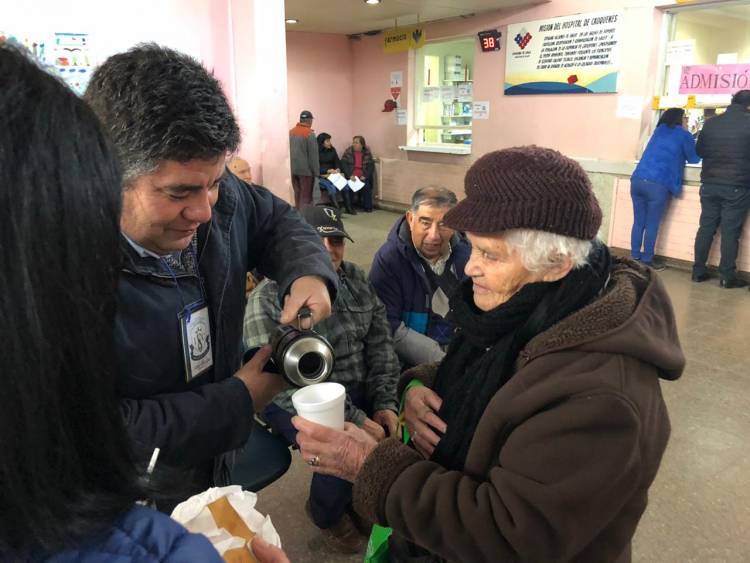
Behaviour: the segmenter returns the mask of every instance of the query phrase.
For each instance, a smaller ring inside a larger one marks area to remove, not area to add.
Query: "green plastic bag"
[[[392,533],[392,529],[380,526],[375,524],[372,529],[370,537],[368,542],[367,549],[364,560],[365,563],[388,563],[388,540]]]
[[[374,524],[372,529],[363,563],[388,563],[388,541],[392,533],[392,529]],[[410,382],[405,389],[402,398],[400,408],[399,424],[403,441],[405,444],[409,442],[410,436],[403,419],[404,406],[404,399],[407,392],[413,387],[422,385],[421,382],[415,379]]]

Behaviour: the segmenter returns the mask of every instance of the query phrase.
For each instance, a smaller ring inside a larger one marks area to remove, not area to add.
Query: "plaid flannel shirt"
[[[385,410],[398,411],[396,388],[400,371],[400,365],[393,347],[390,325],[387,320],[385,308],[365,274],[360,268],[350,262],[343,262],[339,272],[340,286],[331,317],[315,325],[315,330],[328,339],[334,351],[335,358],[334,369],[329,381],[341,383],[347,390],[345,418],[361,427],[367,414],[353,405],[349,397],[352,392],[363,393],[374,411]],[[268,344],[279,321],[281,310],[276,282],[266,279],[250,294],[245,313],[243,339],[247,349]],[[291,413],[295,413],[291,400],[294,389],[289,389],[274,397],[274,403]]]

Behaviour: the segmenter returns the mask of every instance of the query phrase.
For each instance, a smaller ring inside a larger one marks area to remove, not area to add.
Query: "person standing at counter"
[[[685,162],[698,163],[701,158],[696,154],[695,141],[686,128],[687,118],[682,108],[672,108],[665,111],[661,117],[640,161],[631,178],[631,196],[633,203],[634,219],[631,235],[631,256],[658,271],[665,269],[664,262],[654,258],[654,249],[661,220],[672,196],[679,197],[682,190],[683,171]]]
[[[716,229],[721,226],[721,257],[719,266],[720,286],[724,288],[739,288],[747,286],[749,282],[736,278],[736,261],[743,224],[750,206],[750,90],[741,90],[734,94],[731,104],[722,115],[707,120],[697,142],[697,152],[703,159],[700,194],[701,212],[699,226],[695,240],[695,261],[692,274],[693,282],[703,282],[710,277],[706,268],[706,264]]]

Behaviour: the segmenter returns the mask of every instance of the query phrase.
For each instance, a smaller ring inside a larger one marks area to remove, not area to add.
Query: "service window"
[[[661,92],[662,100],[659,109],[683,105],[686,97],[678,94],[683,65],[704,65],[750,63],[750,3],[732,1],[700,6],[675,9],[668,13],[669,20],[668,42],[666,47],[665,78]],[[731,94],[696,94],[694,107],[687,106],[690,130],[696,136],[706,119],[722,112],[730,102]],[[739,85],[735,90],[750,89],[750,85]]]
[[[415,69],[415,127],[419,145],[451,146],[460,145],[471,145],[472,128],[473,72],[476,38],[472,38],[435,42],[430,42],[416,52]]]

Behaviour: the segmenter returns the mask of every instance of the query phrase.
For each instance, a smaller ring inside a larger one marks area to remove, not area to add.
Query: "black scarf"
[[[447,429],[431,458],[449,469],[462,470],[468,450],[478,423],[488,403],[497,392],[514,375],[514,364],[519,353],[531,339],[592,301],[604,288],[609,277],[610,257],[608,249],[602,243],[595,243],[586,266],[573,270],[564,279],[550,283],[543,282],[527,284],[509,300],[491,311],[482,312],[474,305],[471,279],[466,280],[452,297],[449,317],[458,329],[437,372],[435,391],[444,400],[438,415],[447,425]]]

